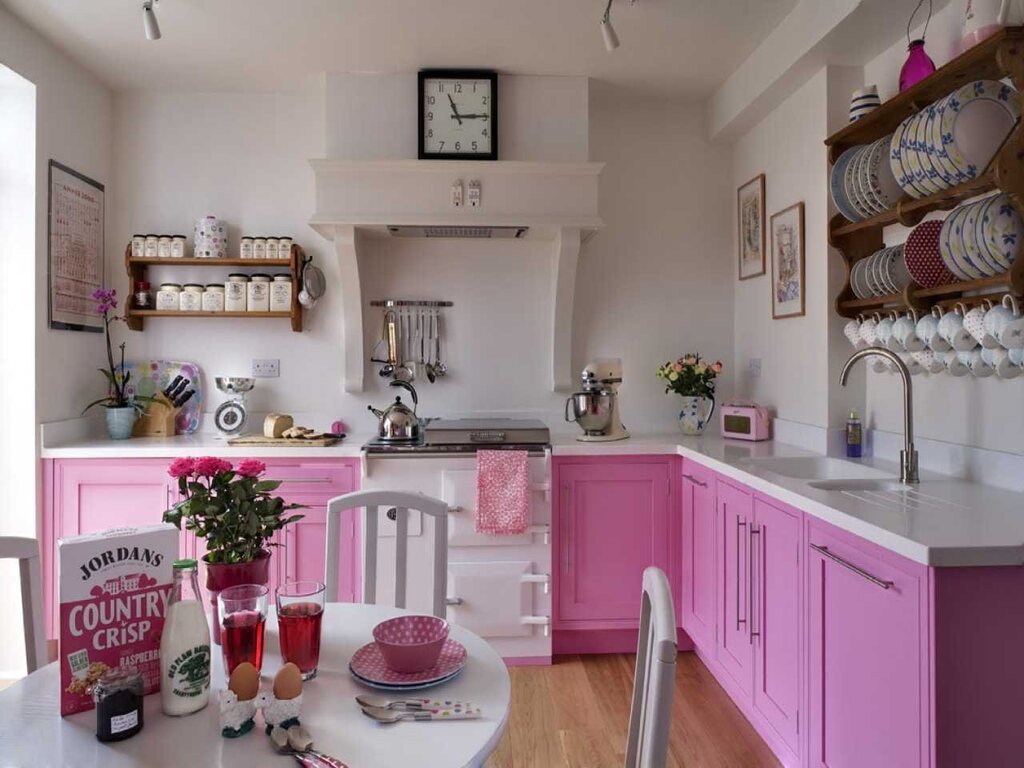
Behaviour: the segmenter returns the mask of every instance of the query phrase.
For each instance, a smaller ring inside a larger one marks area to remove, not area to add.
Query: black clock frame
[[[418,72],[418,159],[461,160],[482,160],[491,161],[498,159],[498,74],[492,70],[454,69],[425,69]],[[424,88],[426,79],[444,79],[465,78],[469,79],[486,80],[490,82],[492,100],[490,113],[491,149],[489,153],[433,153],[425,151],[425,119]]]

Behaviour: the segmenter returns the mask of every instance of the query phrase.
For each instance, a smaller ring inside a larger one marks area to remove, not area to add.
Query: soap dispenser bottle
[[[858,417],[856,410],[852,410],[846,423],[846,454],[848,458],[860,458],[862,454],[863,431],[861,422]]]

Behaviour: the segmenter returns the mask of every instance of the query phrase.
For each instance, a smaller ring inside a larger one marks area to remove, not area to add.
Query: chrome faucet
[[[840,384],[845,386],[852,366],[859,360],[874,355],[885,358],[895,365],[903,383],[904,425],[905,438],[904,447],[900,454],[900,479],[903,484],[919,484],[918,454],[914,446],[913,433],[913,412],[911,375],[906,365],[898,355],[885,348],[870,347],[854,352],[846,362],[840,375]]]

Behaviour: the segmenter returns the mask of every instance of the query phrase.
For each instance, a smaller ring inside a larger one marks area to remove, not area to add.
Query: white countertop
[[[677,433],[635,435],[626,440],[606,443],[582,443],[570,435],[552,435],[552,452],[555,457],[627,455],[679,455],[702,464],[756,490],[919,563],[936,566],[1024,565],[1024,499],[1019,493],[923,471],[920,485],[896,493],[858,494],[813,488],[807,480],[785,477],[748,461],[753,458],[813,457],[819,454],[772,441],[753,443],[710,436],[689,439]],[[231,447],[216,434],[202,433],[172,438],[136,438],[120,442],[98,437],[67,437],[42,444],[42,458],[159,458],[195,455],[310,458],[362,457],[361,446],[373,436],[368,433],[351,435],[339,444],[328,448]],[[856,463],[879,470],[894,480],[899,475],[895,463],[866,459]]]

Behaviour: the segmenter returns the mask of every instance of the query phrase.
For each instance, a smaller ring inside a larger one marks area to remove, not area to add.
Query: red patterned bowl
[[[389,668],[397,672],[414,673],[429,669],[437,663],[440,653],[449,634],[449,625],[445,620],[429,615],[411,615],[397,617],[378,624],[373,631],[373,636]]]

